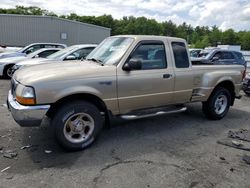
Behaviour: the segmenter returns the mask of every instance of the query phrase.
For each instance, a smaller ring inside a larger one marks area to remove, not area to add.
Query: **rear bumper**
[[[45,118],[46,114],[50,107],[50,105],[45,105],[29,106],[25,106],[20,104],[14,99],[12,93],[11,95],[11,91],[9,91],[7,103],[7,105],[14,119],[19,125],[23,127],[27,127],[40,126],[41,123],[44,118]]]

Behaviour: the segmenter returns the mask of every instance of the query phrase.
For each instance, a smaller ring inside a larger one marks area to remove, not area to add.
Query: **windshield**
[[[25,49],[29,48],[27,47],[29,46],[26,46],[18,50],[17,51],[17,52],[22,53],[24,53]]]
[[[75,46],[72,46],[68,47],[59,51],[48,56],[46,57],[49,59],[54,60],[58,59],[68,53],[72,51],[73,50],[77,49],[79,47]]]
[[[123,37],[112,37],[105,39],[102,43],[87,56],[86,59],[94,59],[99,61],[103,64],[114,64],[118,62],[120,62],[119,61],[125,53],[126,51],[132,43],[134,39],[133,38]]]
[[[211,50],[203,50],[199,53],[198,57],[203,58],[208,58],[208,57],[210,54]]]
[[[33,58],[34,57],[42,51],[44,50],[42,49],[40,50],[38,50],[27,55],[26,56],[30,58]]]
[[[201,50],[197,49],[193,50],[190,50],[190,57],[199,57],[199,52],[200,54]]]

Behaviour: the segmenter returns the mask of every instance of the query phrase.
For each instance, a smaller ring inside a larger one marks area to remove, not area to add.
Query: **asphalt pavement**
[[[217,141],[226,138],[228,131],[233,130],[246,129],[250,130],[250,98],[244,95],[241,100],[237,100],[225,118],[219,121],[207,120],[202,113],[200,103],[194,104],[188,104],[188,112],[132,121],[115,121],[110,129],[104,129],[96,142],[90,147],[83,151],[77,152],[66,152],[56,143],[47,121],[43,126],[36,128],[21,128],[15,123],[7,109],[5,104],[10,80],[0,80],[0,187],[71,187],[110,188],[123,187],[134,188],[160,187],[164,188],[169,187],[225,187],[250,188],[250,165],[241,159],[245,155],[250,155],[250,152],[218,144]]]

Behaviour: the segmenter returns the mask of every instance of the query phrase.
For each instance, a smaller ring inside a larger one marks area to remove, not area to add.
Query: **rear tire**
[[[231,97],[232,97],[230,93],[227,89],[222,87],[217,87],[212,93],[209,98],[206,102],[203,102],[202,110],[206,117],[213,120],[219,120],[223,118],[227,113],[230,107],[231,101]]]
[[[100,132],[103,126],[103,119],[98,108],[94,105],[88,102],[84,101],[73,101],[75,102],[68,103],[62,106],[56,113],[52,121],[52,125],[54,129],[54,133],[56,138],[60,145],[66,149],[71,151],[82,150],[89,146],[93,143]]]

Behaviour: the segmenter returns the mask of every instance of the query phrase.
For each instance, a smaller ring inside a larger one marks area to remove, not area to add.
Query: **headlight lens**
[[[29,87],[24,87],[22,91],[22,97],[27,98],[34,98],[34,92],[33,88]]]
[[[35,97],[35,92],[33,88],[28,86],[23,86],[25,85],[18,84],[17,88],[16,89],[16,99],[20,104],[27,105],[34,105],[36,104]]]

